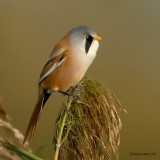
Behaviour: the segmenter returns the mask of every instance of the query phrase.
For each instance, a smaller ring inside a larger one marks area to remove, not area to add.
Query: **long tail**
[[[39,94],[38,99],[33,112],[30,119],[28,126],[26,130],[23,142],[23,144],[25,143],[28,138],[30,140],[35,131],[38,121],[40,114],[41,110],[42,112],[43,107],[51,94],[52,93],[48,93],[47,90],[45,90],[41,91],[43,90],[39,91]]]

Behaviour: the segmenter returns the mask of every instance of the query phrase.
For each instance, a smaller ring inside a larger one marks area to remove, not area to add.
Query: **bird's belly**
[[[83,77],[89,66],[90,65],[83,63],[85,62],[81,63],[80,61],[76,61],[75,63],[70,63],[69,65],[65,65],[64,63],[64,66],[62,65],[60,72],[57,74],[55,82],[52,84],[55,84],[51,87],[53,87],[53,90],[60,90],[65,91],[69,89],[71,87],[76,86]]]
[[[78,84],[79,82],[83,77],[89,67],[93,61],[96,55],[88,55],[82,54],[78,56],[76,55],[72,55],[72,57],[68,57],[68,59],[67,59],[59,66],[47,77],[46,78],[43,85],[43,81],[42,84],[43,86],[46,86],[42,88],[45,88],[50,89],[56,91],[60,91],[58,90],[65,91],[69,89],[69,88]]]

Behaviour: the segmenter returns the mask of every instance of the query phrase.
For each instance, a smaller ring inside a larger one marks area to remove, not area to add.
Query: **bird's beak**
[[[93,39],[96,40],[102,40],[102,38],[98,36],[94,36]]]

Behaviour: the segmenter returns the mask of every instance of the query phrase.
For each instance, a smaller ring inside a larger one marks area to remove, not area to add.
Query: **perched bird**
[[[85,73],[93,61],[96,56],[96,53],[98,49],[99,45],[98,40],[102,39],[97,35],[95,31],[90,28],[86,26],[80,26],[75,28],[73,28],[65,37],[60,40],[54,48],[51,54],[43,68],[38,82],[38,88],[39,94],[38,99],[31,117],[26,131],[23,143],[25,143],[28,137],[30,139],[34,132],[37,124],[40,113],[42,109],[50,95],[54,92],[65,92],[71,88],[72,87],[76,86],[83,77]]]

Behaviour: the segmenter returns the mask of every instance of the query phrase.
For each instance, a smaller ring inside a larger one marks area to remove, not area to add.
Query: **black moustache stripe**
[[[86,54],[87,54],[89,50],[93,40],[93,37],[89,35],[88,36],[86,39],[85,48]]]

